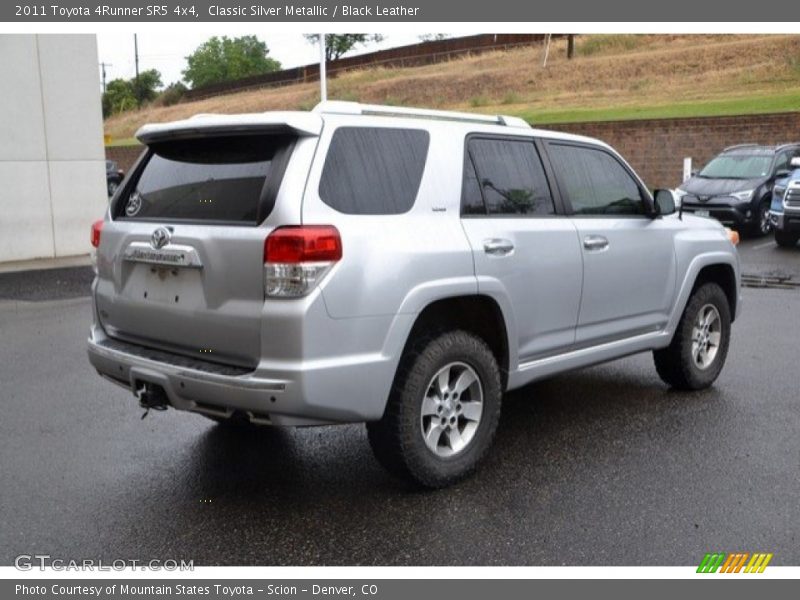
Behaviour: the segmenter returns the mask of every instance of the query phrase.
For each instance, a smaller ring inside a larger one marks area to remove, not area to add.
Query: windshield
[[[766,155],[733,155],[729,154],[719,156],[715,158],[704,167],[699,174],[700,177],[709,178],[718,178],[749,179],[761,177],[765,177],[769,174],[772,161],[772,156]]]

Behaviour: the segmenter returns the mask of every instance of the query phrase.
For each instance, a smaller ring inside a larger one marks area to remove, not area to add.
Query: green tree
[[[189,90],[183,82],[177,81],[164,88],[164,89],[159,95],[157,99],[157,104],[164,106],[171,106],[180,102],[185,94]]]
[[[160,73],[154,69],[140,72],[138,81],[136,77],[127,80],[123,79],[114,79],[108,83],[102,98],[102,106],[104,118],[114,114],[134,109],[143,103],[153,101],[158,95],[158,88],[162,85]]]
[[[104,118],[123,111],[132,109],[136,107],[136,99],[133,93],[133,89],[128,81],[121,79],[114,79],[107,84],[105,93],[103,94],[102,101],[103,114]]]
[[[162,87],[161,74],[155,69],[151,69],[140,72],[138,78],[135,77],[130,80],[134,95],[137,98],[139,106],[144,103],[153,101],[158,94],[158,88]]]
[[[186,57],[187,67],[182,73],[185,81],[189,83],[192,89],[220,82],[229,81],[280,70],[281,66],[279,62],[268,56],[269,52],[267,45],[255,36],[244,36],[231,39],[226,36],[219,37],[214,36],[197,48],[190,56]]]
[[[379,34],[325,34],[325,53],[327,61],[336,60],[351,50],[356,46],[362,44],[376,43],[381,41],[385,38]],[[305,34],[306,39],[311,43],[315,44],[319,44],[319,34]]]
[[[158,95],[158,88],[162,85],[160,73],[155,68],[140,73],[137,81],[136,77],[127,80],[121,79],[116,79],[109,82],[106,87],[106,91],[102,98],[102,106],[104,118],[117,113],[135,109],[143,103],[153,101]]]

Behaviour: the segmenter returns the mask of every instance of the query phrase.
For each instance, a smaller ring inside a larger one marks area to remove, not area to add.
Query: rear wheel
[[[800,238],[800,235],[794,233],[790,233],[783,231],[775,230],[774,234],[775,236],[775,240],[778,246],[790,248],[795,246]]]
[[[654,351],[654,360],[657,371],[662,380],[673,388],[684,390],[697,390],[707,388],[716,380],[725,362],[729,345],[731,317],[727,296],[717,283],[705,283],[694,291],[687,304],[670,345],[665,349]]]
[[[450,485],[470,474],[491,445],[500,415],[502,389],[499,369],[495,358],[486,343],[478,337],[465,331],[451,331],[419,342],[402,360],[383,418],[379,421],[367,424],[368,439],[378,461],[391,472],[424,486],[434,488]]]

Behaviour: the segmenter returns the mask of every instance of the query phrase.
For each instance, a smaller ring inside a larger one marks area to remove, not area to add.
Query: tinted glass
[[[483,200],[474,165],[468,153],[465,158],[464,175],[464,180],[462,194],[462,214],[486,214],[486,208]]]
[[[407,129],[355,127],[342,127],[335,130],[324,166],[319,188],[320,197],[326,204],[343,213],[380,215],[404,213],[411,209],[415,201],[425,165],[430,138],[426,131]]]
[[[163,142],[151,145],[152,152],[131,193],[119,205],[118,216],[124,219],[201,220],[256,223],[262,192],[271,173],[272,162],[277,152],[290,145],[292,138],[281,136],[230,136]]]
[[[773,157],[769,155],[755,155],[728,154],[718,156],[708,163],[697,176],[709,178],[752,179],[769,175]]]
[[[474,163],[488,214],[523,215],[546,215],[554,213],[554,207],[549,188],[538,153],[532,141],[524,140],[481,139],[471,139],[468,145],[469,153]]]
[[[644,205],[639,187],[634,179],[615,157],[602,150],[578,146],[551,144],[549,150],[553,166],[559,181],[571,204],[575,214],[635,215],[644,213]]]
[[[779,171],[784,171],[789,169],[789,163],[792,153],[788,151],[779,154],[776,160],[776,163],[772,172],[776,173]]]

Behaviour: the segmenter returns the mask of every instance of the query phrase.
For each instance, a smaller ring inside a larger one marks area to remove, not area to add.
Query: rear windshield
[[[767,155],[744,155],[728,154],[716,157],[703,168],[699,176],[705,178],[717,178],[748,179],[764,177],[769,174],[773,156]]]
[[[120,201],[115,214],[121,219],[148,220],[214,221],[256,224],[265,218],[271,210],[275,195],[270,193],[270,188],[276,190],[282,176],[282,166],[292,142],[291,136],[230,136],[168,141],[151,144],[150,155],[133,186]]]

